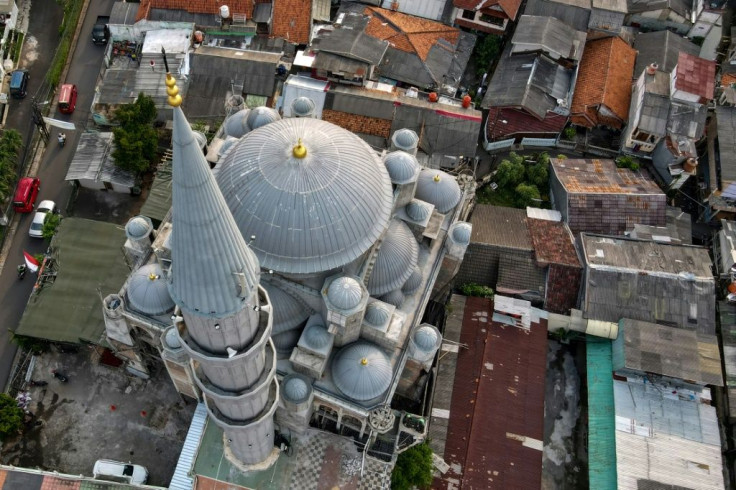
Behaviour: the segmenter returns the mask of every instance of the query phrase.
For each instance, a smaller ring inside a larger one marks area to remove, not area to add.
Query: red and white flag
[[[37,272],[39,268],[40,265],[38,261],[30,254],[24,251],[24,256],[26,265],[28,269],[32,272]]]

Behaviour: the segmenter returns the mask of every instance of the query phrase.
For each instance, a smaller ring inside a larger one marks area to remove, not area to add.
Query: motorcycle
[[[18,279],[21,280],[24,278],[27,268],[28,267],[24,264],[22,264],[17,267],[17,271]]]
[[[57,137],[59,145],[59,146],[63,148],[65,144],[66,137],[64,133],[59,133],[58,137]]]
[[[36,381],[37,380],[30,380],[29,385],[31,386],[40,387],[44,387],[48,385],[48,382],[40,380]]]
[[[53,376],[61,382],[64,383],[68,382],[68,377],[56,370],[53,370],[52,372]]]

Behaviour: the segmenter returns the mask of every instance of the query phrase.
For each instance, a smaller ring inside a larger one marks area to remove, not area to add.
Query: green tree
[[[391,477],[391,486],[392,490],[409,490],[414,487],[421,489],[426,489],[430,487],[433,478],[432,473],[432,452],[428,444],[424,443],[414,446],[399,455]]]
[[[58,226],[61,221],[61,216],[58,214],[54,214],[50,213],[46,215],[42,229],[42,236],[45,240],[50,241],[56,232]]]
[[[495,177],[496,183],[502,188],[512,188],[524,181],[526,171],[525,170],[523,163],[512,161],[508,159],[504,159],[499,165]]]
[[[21,408],[19,408],[17,402],[12,397],[5,393],[0,393],[0,440],[4,440],[14,435],[21,429],[23,421],[23,412]]]
[[[502,42],[502,38],[499,36],[491,34],[487,34],[476,42],[472,56],[473,60],[474,60],[478,76],[482,76],[487,71],[490,78],[490,70],[493,61],[498,58],[501,52]]]
[[[494,294],[493,289],[487,286],[480,285],[476,283],[467,283],[462,285],[460,289],[463,295],[467,296],[471,296],[487,298],[493,298]]]
[[[531,166],[527,170],[527,175],[528,181],[535,185],[538,189],[539,188],[545,189],[548,185],[549,173],[548,164],[542,163],[541,162]]]
[[[9,328],[9,332],[11,336],[11,341],[24,350],[29,351],[35,354],[40,354],[49,351],[49,343],[44,340],[32,337],[17,335],[11,330]]]
[[[116,110],[113,120],[120,125],[113,129],[115,148],[112,154],[116,165],[122,169],[138,174],[147,170],[155,159],[158,142],[158,135],[152,124],[158,115],[152,98],[140,92],[134,103],[121,106]]]
[[[523,208],[529,206],[533,206],[538,205],[540,199],[540,195],[539,191],[536,186],[522,183],[517,186],[515,190],[517,195],[517,203],[518,207]]]
[[[14,187],[17,175],[16,171],[16,167],[20,150],[22,146],[22,138],[18,131],[11,129],[6,129],[0,135],[0,201],[11,193]]]

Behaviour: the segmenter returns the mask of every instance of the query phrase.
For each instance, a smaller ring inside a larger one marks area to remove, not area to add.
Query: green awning
[[[54,341],[74,343],[86,342],[99,343],[104,340],[104,327],[101,298],[111,293],[118,293],[130,271],[124,260],[122,248],[126,239],[124,230],[120,225],[77,218],[64,218],[52,243],[52,255],[49,267],[38,272],[45,274],[56,274],[54,278],[48,277],[44,284],[33,292],[15,334]]]
[[[157,172],[145,203],[141,209],[140,214],[146,216],[159,223],[163,221],[164,218],[171,208],[172,204],[172,198],[171,181],[172,177],[170,164],[160,167]]]

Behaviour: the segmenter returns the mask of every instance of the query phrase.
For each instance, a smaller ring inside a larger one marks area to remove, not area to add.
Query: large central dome
[[[222,163],[216,179],[241,232],[258,258],[262,268],[291,274],[311,274],[335,269],[351,262],[368,250],[387,227],[392,207],[392,189],[389,176],[378,155],[357,136],[331,123],[309,118],[291,118],[270,123],[245,135],[233,148]],[[302,148],[294,149],[301,142]]]

